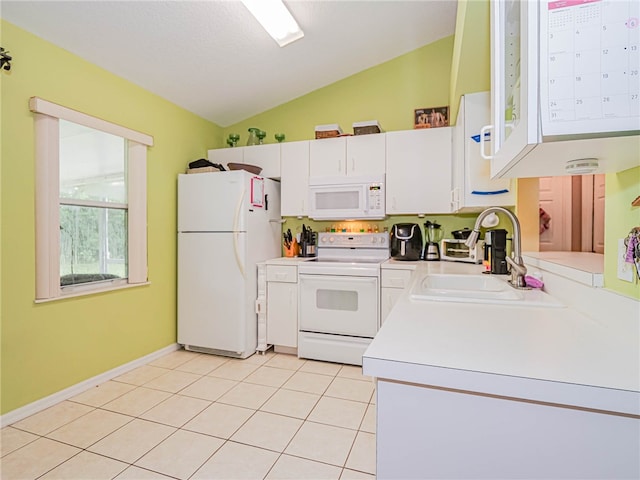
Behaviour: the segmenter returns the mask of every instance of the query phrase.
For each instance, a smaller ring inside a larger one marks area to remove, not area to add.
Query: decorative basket
[[[372,121],[357,122],[353,123],[354,135],[375,134],[383,132],[381,127],[377,120],[370,120]]]
[[[320,125],[315,127],[315,139],[333,138],[337,137],[343,133],[339,125],[335,124],[331,124],[327,125]]]

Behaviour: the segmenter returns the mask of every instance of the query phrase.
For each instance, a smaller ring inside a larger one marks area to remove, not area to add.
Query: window
[[[149,136],[35,97],[29,102],[36,119],[36,300],[44,300],[147,282],[146,245],[146,148],[154,142]]]

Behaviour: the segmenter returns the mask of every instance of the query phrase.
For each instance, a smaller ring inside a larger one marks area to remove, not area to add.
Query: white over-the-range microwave
[[[309,179],[309,217],[316,220],[359,220],[363,219],[378,220],[385,218],[385,179],[384,175],[370,176],[317,177]]]

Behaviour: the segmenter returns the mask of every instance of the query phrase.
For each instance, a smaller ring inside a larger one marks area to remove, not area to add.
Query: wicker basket
[[[188,168],[187,170],[187,174],[207,173],[208,172],[217,172],[221,171],[218,168],[210,166],[205,167],[193,168]]]
[[[320,125],[315,127],[315,139],[333,138],[337,137],[343,133],[339,125],[335,124],[328,125]]]
[[[376,134],[383,132],[383,131],[380,125],[376,120],[371,120],[373,121],[355,122],[353,125],[354,135]]]

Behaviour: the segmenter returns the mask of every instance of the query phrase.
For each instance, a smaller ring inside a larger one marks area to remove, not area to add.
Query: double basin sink
[[[471,303],[494,304],[520,306],[563,307],[564,305],[551,296],[538,289],[517,289],[508,284],[505,277],[498,277],[486,274],[426,274],[415,282],[410,292],[410,300],[425,301],[437,301]]]

